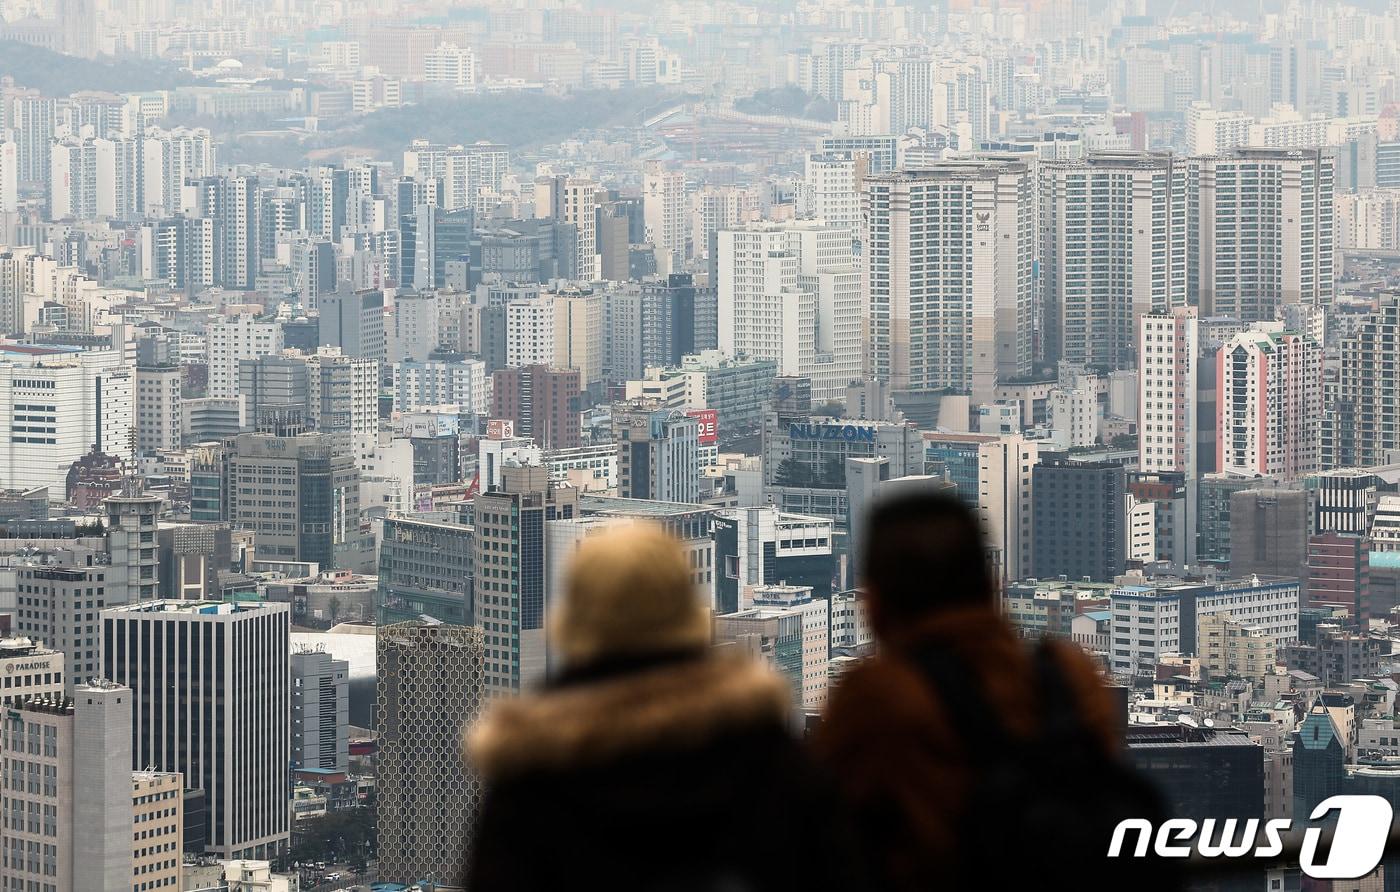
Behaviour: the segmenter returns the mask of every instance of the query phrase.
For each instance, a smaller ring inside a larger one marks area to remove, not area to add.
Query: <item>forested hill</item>
[[[0,76],[12,76],[18,85],[37,89],[49,96],[64,96],[77,91],[91,90],[119,92],[167,89],[191,83],[193,78],[173,64],[160,61],[102,58],[90,60],[70,56],[10,40],[0,40]]]

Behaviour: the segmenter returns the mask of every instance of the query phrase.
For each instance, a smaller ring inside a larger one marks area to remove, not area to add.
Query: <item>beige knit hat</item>
[[[564,599],[552,613],[550,624],[551,645],[566,667],[576,667],[620,658],[689,650],[702,651],[711,641],[710,613],[699,597],[684,553],[678,542],[655,525],[639,524],[609,531],[584,541],[570,564]]]

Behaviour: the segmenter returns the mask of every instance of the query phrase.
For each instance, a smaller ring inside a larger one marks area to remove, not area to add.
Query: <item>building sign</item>
[[[876,439],[876,428],[872,426],[817,424],[789,424],[789,437],[793,440],[835,440],[840,441],[874,443]]]
[[[703,409],[699,410],[689,410],[685,413],[690,417],[697,418],[699,429],[698,443],[702,446],[709,446],[717,444],[718,436],[718,411],[713,409]]]
[[[23,672],[28,671],[43,670],[51,668],[48,662],[44,661],[35,661],[37,662],[13,663],[7,664],[5,670],[7,674],[11,674],[15,672]]]
[[[486,438],[489,440],[499,440],[510,439],[514,437],[514,421],[510,419],[488,419],[486,426]]]

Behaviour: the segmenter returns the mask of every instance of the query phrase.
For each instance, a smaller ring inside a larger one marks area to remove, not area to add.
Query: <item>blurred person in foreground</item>
[[[1068,888],[1171,888],[1157,865],[1105,858],[1115,824],[1125,817],[1159,818],[1157,794],[1124,763],[1120,725],[1111,698],[1091,661],[1073,643],[1050,640],[1031,648],[998,612],[997,591],[977,517],[957,499],[937,493],[893,497],[876,506],[869,518],[861,564],[865,605],[879,653],[841,678],[813,746],[849,800],[866,855],[875,870],[874,887],[899,892],[945,888],[1040,886],[1054,876]]]
[[[638,525],[585,540],[571,564],[565,593],[550,619],[551,650],[562,661],[562,672],[537,695],[497,702],[468,736],[466,752],[485,780],[486,793],[473,838],[466,888],[481,892],[564,889],[601,884],[617,890],[718,891],[848,887],[838,879],[848,847],[835,844],[834,799],[823,796],[805,755],[790,736],[792,689],[784,679],[753,660],[717,656],[711,649],[711,619],[692,583],[691,569],[679,544],[656,528]]]

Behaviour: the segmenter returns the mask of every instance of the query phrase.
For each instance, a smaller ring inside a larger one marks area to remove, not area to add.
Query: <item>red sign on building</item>
[[[699,424],[699,434],[698,441],[700,445],[705,446],[716,445],[718,440],[718,411],[711,409],[688,410],[686,414],[697,419]]]

